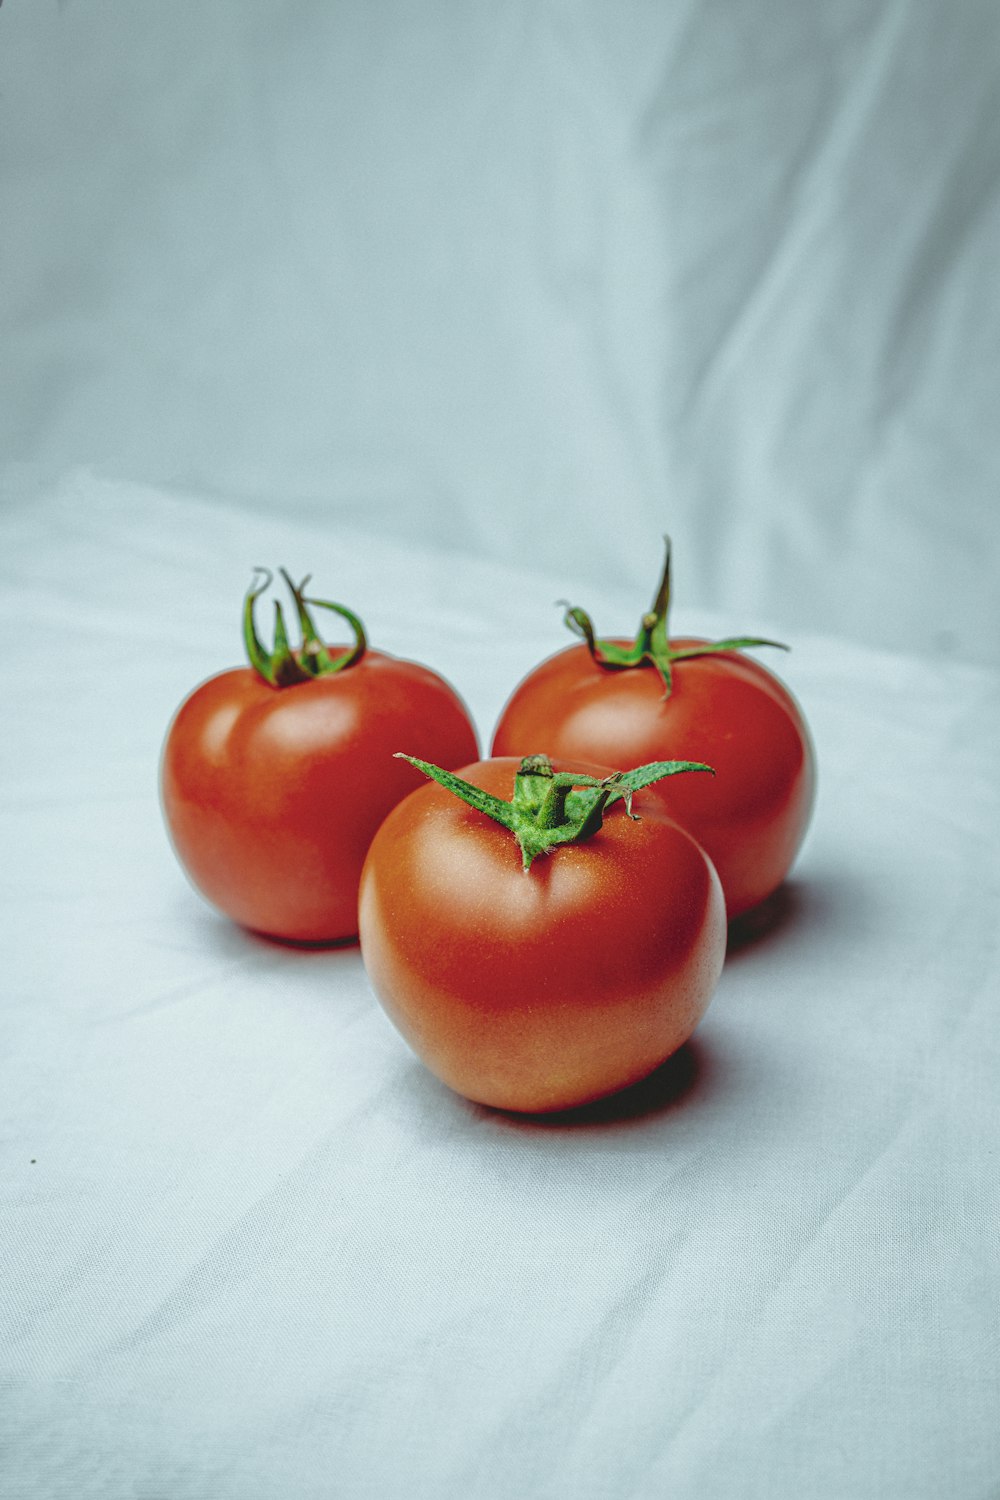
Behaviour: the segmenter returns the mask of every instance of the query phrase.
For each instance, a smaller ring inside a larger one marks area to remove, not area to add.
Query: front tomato
[[[778,643],[745,638],[717,643],[668,636],[669,548],[659,591],[635,641],[596,640],[588,616],[580,609],[569,610],[566,622],[587,641],[556,654],[536,667],[514,691],[501,714],[492,743],[493,755],[519,754],[539,745],[552,755],[605,761],[614,754],[631,761],[672,757],[709,762],[715,778],[679,777],[660,783],[655,790],[668,811],[706,850],[720,874],[730,920],[755,906],[776,889],[786,877],[804,838],[815,797],[815,758],[807,725],[793,696],[771,672],[739,653],[743,647]]]
[[[368,649],[359,620],[343,607],[304,598],[301,585],[293,593],[303,626],[304,650],[291,653],[280,616],[274,654],[264,652],[252,627],[252,606],[261,589],[249,594],[245,622],[251,666],[227,671],[204,682],[182,704],[169,728],[162,756],[160,780],[163,812],[174,850],[191,881],[214,906],[241,925],[273,937],[302,943],[348,940],[357,933],[357,893],[362,865],[373,835],[387,812],[419,782],[414,769],[392,756],[401,743],[410,743],[447,766],[458,766],[477,754],[476,736],[462,701],[444,680],[424,666]],[[314,632],[307,605],[334,608],[352,622],[357,640],[351,651],[325,648]]]
[[[524,1112],[563,1110],[611,1094],[647,1076],[688,1039],[706,1009],[721,971],[725,946],[725,909],[717,876],[701,848],[646,796],[640,820],[630,815],[631,787],[648,785],[653,775],[612,776],[599,765],[496,758],[465,767],[462,779],[438,776],[394,807],[372,842],[362,875],[358,916],[363,956],[375,992],[395,1025],[432,1072],[458,1092],[479,1103]],[[539,843],[532,850],[506,810],[520,803]],[[462,787],[486,793],[485,811]],[[702,767],[658,767],[657,775]]]

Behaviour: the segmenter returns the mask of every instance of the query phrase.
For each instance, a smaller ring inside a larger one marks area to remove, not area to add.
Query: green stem
[[[716,653],[762,646],[771,646],[785,650],[789,648],[782,643],[764,638],[746,636],[675,649],[670,642],[668,623],[671,595],[671,541],[665,535],[665,559],[659,583],[651,608],[643,615],[634,641],[623,647],[613,641],[598,639],[591,618],[582,608],[560,601],[566,611],[564,619],[567,626],[585,641],[595,664],[605,670],[620,670],[649,665],[656,669],[664,684],[664,698],[669,697],[672,690],[672,662]]]
[[[537,755],[523,759],[515,775],[512,800],[498,798],[440,767],[400,752],[396,757],[404,759],[466,803],[512,832],[521,850],[523,868],[527,872],[535,858],[549,853],[560,844],[585,842],[601,828],[605,811],[617,801],[624,801],[627,817],[636,818],[631,809],[633,793],[656,781],[680,772],[700,771],[715,775],[712,768],[699,762],[652,762],[625,773],[615,772],[601,779],[581,773],[556,772],[547,756]]]
[[[280,572],[292,595],[302,638],[301,646],[295,651],[290,644],[281,603],[275,600],[274,644],[270,652],[263,644],[256,629],[255,610],[256,602],[271,584],[273,576],[269,569],[257,568],[244,600],[243,615],[243,635],[249,661],[258,674],[272,687],[284,688],[347,669],[361,659],[367,647],[367,639],[361,619],[345,606],[331,601],[305,597],[309,575],[297,586],[283,567]],[[352,645],[340,654],[333,655],[316,630],[310,607],[328,609],[346,621],[354,637]]]

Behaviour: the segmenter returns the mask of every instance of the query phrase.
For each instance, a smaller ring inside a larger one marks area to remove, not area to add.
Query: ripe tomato
[[[726,914],[717,875],[698,844],[666,816],[658,799],[644,795],[638,821],[602,766],[534,758],[481,760],[462,770],[463,786],[503,799],[517,780],[516,797],[543,843],[547,820],[553,840],[551,851],[535,859],[522,831],[523,860],[507,819],[453,796],[455,779],[438,776],[404,799],[388,816],[372,842],[363,870],[359,903],[362,954],[373,988],[392,1021],[432,1072],[458,1092],[479,1103],[521,1112],[563,1110],[615,1092],[649,1075],[690,1036],[709,1003],[723,964]],[[545,783],[584,786],[566,797],[571,830],[545,814]]]
[[[539,747],[555,757],[588,757],[599,762],[680,758],[708,762],[716,777],[678,777],[658,784],[654,790],[670,814],[696,838],[714,862],[722,883],[730,920],[756,905],[780,885],[794,861],[809,822],[815,792],[815,758],[807,725],[794,698],[771,672],[738,652],[747,645],[777,645],[754,638],[712,643],[686,637],[670,639],[666,631],[669,597],[669,548],[658,595],[634,642],[596,639],[588,617],[580,609],[569,610],[566,622],[586,640],[545,660],[520,683],[502,711],[492,742],[493,755],[522,754]]]
[[[255,588],[246,596],[245,631],[252,666],[228,670],[199,685],[180,707],[168,731],[161,761],[161,803],[174,850],[193,883],[214,906],[242,925],[285,941],[328,942],[353,937],[357,931],[357,894],[361,868],[372,836],[388,810],[420,782],[414,769],[392,755],[402,745],[419,746],[447,766],[458,766],[477,754],[476,735],[462,701],[443,679],[424,666],[368,649],[359,619],[341,606],[304,598],[305,582],[293,592],[303,630],[304,648],[291,652],[278,605],[275,652],[265,653],[253,627],[253,605],[263,588]],[[335,609],[350,621],[355,632],[354,649],[325,647],[314,631],[309,604]]]

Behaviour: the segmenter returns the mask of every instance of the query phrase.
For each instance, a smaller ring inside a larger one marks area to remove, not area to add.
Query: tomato
[[[392,810],[374,838],[362,874],[359,908],[361,952],[374,990],[391,1020],[431,1071],[454,1090],[479,1103],[514,1111],[545,1112],[566,1109],[615,1092],[649,1075],[690,1037],[709,1003],[722,967],[726,933],[724,903],[717,875],[699,845],[666,815],[658,799],[643,793],[640,819],[630,816],[625,798],[608,802],[607,768],[588,763],[554,762],[553,782],[598,783],[568,797],[583,803],[584,820],[570,842],[557,825],[549,853],[523,860],[510,828],[458,797],[436,780],[410,794]],[[477,762],[461,770],[462,783],[500,800],[546,757],[496,758]],[[587,811],[586,797],[598,799],[597,815]]]
[[[655,792],[671,815],[692,834],[710,856],[721,879],[730,920],[758,904],[782,883],[796,857],[808,825],[815,794],[815,757],[808,728],[796,700],[773,673],[739,652],[744,646],[778,644],[754,639],[716,643],[668,636],[669,550],[660,589],[634,643],[618,638],[598,642],[583,610],[571,610],[566,621],[587,639],[541,662],[516,688],[501,713],[492,742],[493,755],[521,754],[540,747],[555,757],[587,757],[603,763],[614,757],[631,762],[673,758],[705,761],[715,769],[715,778],[677,777],[657,784]]]
[[[251,590],[244,621],[252,665],[222,672],[198,686],[179,708],[167,734],[161,762],[161,798],[166,824],[177,857],[195,886],[214,906],[241,925],[277,938],[308,943],[349,939],[357,933],[357,893],[362,865],[374,832],[390,808],[419,783],[418,772],[392,754],[409,745],[454,767],[478,754],[476,735],[464,706],[452,687],[427,667],[368,648],[360,621],[343,607],[304,598],[302,585],[293,591],[303,624],[304,650],[290,651],[279,610],[275,653],[265,654],[252,627],[252,606],[261,589]],[[307,609],[310,604],[336,609],[355,625],[354,649],[324,647],[316,635]]]

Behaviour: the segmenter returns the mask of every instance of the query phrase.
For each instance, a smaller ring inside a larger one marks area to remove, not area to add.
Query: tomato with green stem
[[[554,757],[589,758],[606,764],[614,756],[631,761],[677,758],[709,762],[717,774],[712,778],[679,778],[661,783],[655,790],[671,815],[697,839],[717,867],[731,920],[759,904],[785,880],[803,840],[814,803],[816,772],[813,745],[802,711],[790,692],[772,672],[741,653],[748,648],[781,644],[749,636],[713,642],[669,635],[670,540],[656,596],[634,639],[599,639],[585,610],[567,606],[566,623],[583,641],[544,660],[523,679],[504,706],[493,737],[492,755],[519,755],[540,747]]]
[[[192,883],[211,904],[239,924],[275,938],[310,943],[348,940],[357,934],[357,894],[362,864],[374,833],[389,809],[420,782],[415,770],[392,756],[403,742],[449,767],[461,766],[478,754],[477,736],[465,706],[453,688],[430,668],[369,648],[361,619],[344,605],[305,596],[308,579],[297,585],[281,570],[292,595],[302,637],[300,648],[291,648],[281,605],[276,601],[273,650],[266,650],[255,627],[255,604],[272,580],[267,570],[260,570],[244,601],[243,634],[250,665],[222,672],[198,686],[179,708],[166,737],[160,771],[162,809],[173,848]],[[326,645],[315,628],[312,609],[331,611],[348,624],[354,638],[350,647]]]
[[[717,875],[703,851],[644,789],[661,779],[711,779],[675,774],[710,770],[688,763],[656,763],[623,774],[589,763],[553,762],[545,755],[477,761],[458,776],[417,759],[413,762],[431,781],[396,805],[374,837],[362,874],[359,908],[361,952],[375,993],[395,1025],[432,1072],[459,1093],[481,1104],[522,1112],[561,1111],[614,1093],[648,1076],[689,1038],[707,1007],[722,968],[726,938],[725,907]]]

